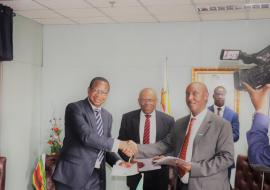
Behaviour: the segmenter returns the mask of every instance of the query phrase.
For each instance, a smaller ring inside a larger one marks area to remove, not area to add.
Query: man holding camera
[[[251,100],[256,112],[255,112],[253,120],[251,129],[247,132],[248,152],[248,158],[251,164],[265,165],[266,166],[270,167],[270,149],[268,133],[268,129],[270,121],[270,119],[266,112],[264,110],[265,107],[267,102],[267,98],[269,94],[270,88],[270,84],[266,84],[261,88],[256,90],[246,83],[244,83],[244,85],[250,96]]]

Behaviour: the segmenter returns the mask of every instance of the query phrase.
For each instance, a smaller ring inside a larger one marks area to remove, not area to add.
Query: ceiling
[[[270,0],[0,0],[0,3],[13,8],[15,13],[18,15],[24,16],[42,24],[81,24],[104,23],[152,23],[169,22],[192,21],[208,21],[241,20],[245,19],[249,20],[258,19],[270,19]],[[198,8],[205,11],[200,12],[199,13]]]

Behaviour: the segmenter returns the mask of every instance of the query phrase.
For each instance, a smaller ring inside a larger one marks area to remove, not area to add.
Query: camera
[[[247,83],[255,89],[258,89],[265,85],[265,84],[270,83],[270,45],[258,52],[253,54],[248,54],[239,50],[234,50],[224,49],[221,51],[220,60],[242,60],[244,64],[255,64],[255,66],[249,69],[239,69],[238,71],[234,72],[234,85],[235,89],[239,90],[243,90],[244,88],[242,82],[246,82]]]

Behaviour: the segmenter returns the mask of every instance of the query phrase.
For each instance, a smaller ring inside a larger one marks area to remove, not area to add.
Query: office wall
[[[41,142],[40,133],[40,102],[41,96],[40,92],[41,84],[42,47],[43,26],[41,25],[17,15],[14,19],[14,30],[13,34],[14,42],[14,60],[9,62],[1,62],[1,96],[0,145],[0,155],[7,156],[6,190],[17,190],[32,189],[31,180],[32,169],[37,158],[40,153],[40,146]]]
[[[48,119],[53,115],[63,117],[66,104],[86,97],[86,92],[90,79],[95,76],[103,76],[109,79],[111,83],[111,91],[105,107],[113,114],[113,135],[117,137],[122,114],[138,107],[137,102],[137,96],[140,89],[144,87],[153,87],[159,93],[162,86],[162,64],[168,56],[168,79],[171,96],[172,108],[172,115],[178,118],[188,113],[185,103],[185,87],[191,80],[191,67],[208,67],[229,66],[218,60],[221,48],[229,48],[240,49],[249,53],[255,53],[270,44],[270,20],[265,20],[255,21],[213,22],[194,22],[151,24],[126,24],[70,26],[44,26],[44,44],[43,48],[44,64],[42,72],[42,99],[41,103],[42,111],[42,138],[46,139],[48,128]],[[246,92],[240,92],[240,114],[241,132],[240,139],[236,146],[236,154],[246,154],[247,147],[245,133],[250,127],[253,110]],[[116,178],[108,176],[108,189],[126,189],[124,178]]]

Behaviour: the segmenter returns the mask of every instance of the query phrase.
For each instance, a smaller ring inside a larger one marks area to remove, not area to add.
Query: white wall
[[[6,190],[15,190],[32,189],[31,182],[31,176],[35,161],[40,153],[40,100],[41,94],[40,94],[42,54],[42,34],[43,27],[41,25],[19,16],[14,17],[14,30],[13,34],[14,44],[14,61],[0,63],[2,71],[1,74],[1,106],[0,145],[0,155],[7,157]]]
[[[44,65],[42,73],[42,112],[43,138],[46,138],[48,129],[48,120],[52,114],[63,117],[66,104],[86,97],[86,90],[90,80],[95,76],[103,76],[111,80],[111,92],[105,107],[113,114],[114,121],[113,126],[113,135],[117,137],[122,113],[138,108],[137,101],[137,95],[140,89],[147,86],[152,87],[159,93],[162,86],[162,63],[168,56],[168,77],[172,102],[172,113],[177,119],[188,113],[185,104],[185,87],[191,80],[191,67],[213,67],[222,66],[219,56],[221,49],[226,48],[240,49],[249,53],[255,53],[270,44],[270,21],[266,20],[256,21],[214,22],[198,22],[155,24],[126,24],[70,26],[44,26]],[[246,154],[247,147],[245,133],[250,127],[253,110],[246,92],[240,92],[240,112],[241,134],[240,139],[236,146],[236,154]],[[125,189],[125,183],[124,178],[113,178],[108,175],[108,189]]]
[[[47,142],[50,127],[49,120],[53,117],[63,117],[66,104],[86,97],[86,90],[91,79],[97,75],[107,77],[111,82],[111,89],[110,96],[105,106],[113,115],[114,119],[113,128],[113,135],[117,136],[121,119],[121,115],[125,112],[138,108],[137,101],[137,95],[140,89],[147,86],[154,87],[159,94],[162,84],[162,65],[167,55],[168,59],[168,77],[172,102],[172,112],[176,119],[188,113],[184,99],[186,86],[191,80],[191,67],[214,67],[223,65],[218,59],[221,48],[231,48],[240,49],[249,53],[255,53],[270,44],[270,20],[255,21],[170,23],[164,24],[126,24],[71,26],[43,26],[16,15],[14,22],[14,61],[1,63],[1,105],[0,138],[0,154],[8,157],[6,190],[31,189],[31,176],[34,162],[39,154],[48,150]],[[247,147],[245,133],[250,127],[253,109],[246,93],[240,92],[240,112],[241,134],[240,140],[236,145],[236,154],[242,153],[246,154]],[[125,189],[125,178],[113,178],[108,174],[108,189]],[[44,66],[42,68],[42,57]]]

